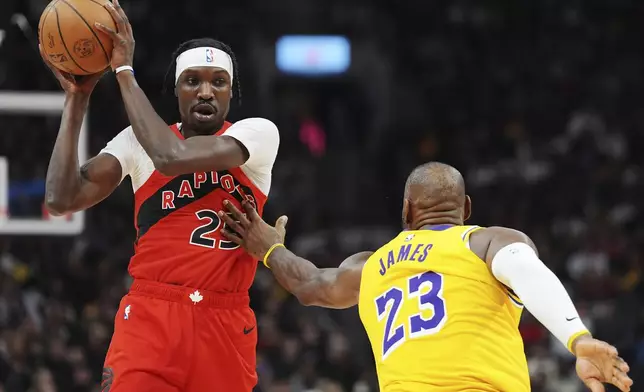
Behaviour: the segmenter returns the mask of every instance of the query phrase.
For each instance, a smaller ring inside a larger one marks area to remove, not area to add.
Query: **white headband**
[[[225,52],[219,49],[211,47],[198,47],[186,51],[180,54],[177,58],[176,63],[175,84],[177,83],[180,76],[186,69],[196,67],[216,67],[221,68],[228,72],[230,76],[232,85],[233,79],[233,63],[231,57]]]

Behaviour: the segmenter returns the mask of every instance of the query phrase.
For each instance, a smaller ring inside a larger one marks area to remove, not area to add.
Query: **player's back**
[[[530,390],[528,370],[518,325],[523,306],[514,294],[494,278],[483,261],[469,249],[469,235],[479,227],[441,225],[429,230],[403,232],[373,254],[364,266],[360,290],[359,312],[373,349],[381,392],[402,391],[504,391],[521,392]]]

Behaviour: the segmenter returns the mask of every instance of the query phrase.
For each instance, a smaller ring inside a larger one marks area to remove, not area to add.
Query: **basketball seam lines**
[[[47,12],[41,19],[41,23],[39,23],[38,34],[39,32],[39,38],[42,43],[42,28],[46,23],[47,17],[51,14],[52,8],[53,10],[56,2],[57,4],[58,0],[54,0],[48,7]]]
[[[102,50],[108,63],[110,62],[110,59],[97,34],[83,17],[70,3],[65,0],[59,0],[61,1],[70,7],[78,16],[88,28],[92,34],[95,38]],[[102,8],[106,8],[103,5]]]
[[[62,44],[71,60],[78,68],[87,73],[90,73],[79,65],[73,57],[69,51],[65,42],[62,32],[60,28],[60,22],[58,13],[56,8],[56,13],[57,25]]]

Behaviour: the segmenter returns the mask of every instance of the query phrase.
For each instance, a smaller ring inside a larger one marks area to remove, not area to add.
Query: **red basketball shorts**
[[[256,354],[257,332],[255,315],[249,306],[248,294],[224,294],[146,281],[135,280],[128,294],[122,299],[115,321],[115,329],[104,365],[102,392],[211,392],[215,391],[238,392],[250,392],[257,382],[256,367]]]

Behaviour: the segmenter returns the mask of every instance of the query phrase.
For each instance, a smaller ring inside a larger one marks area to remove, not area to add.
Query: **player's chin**
[[[192,113],[190,119],[194,129],[200,131],[204,133],[209,133],[206,131],[215,131],[222,127],[224,121],[217,114],[213,114],[205,115],[198,113]]]

